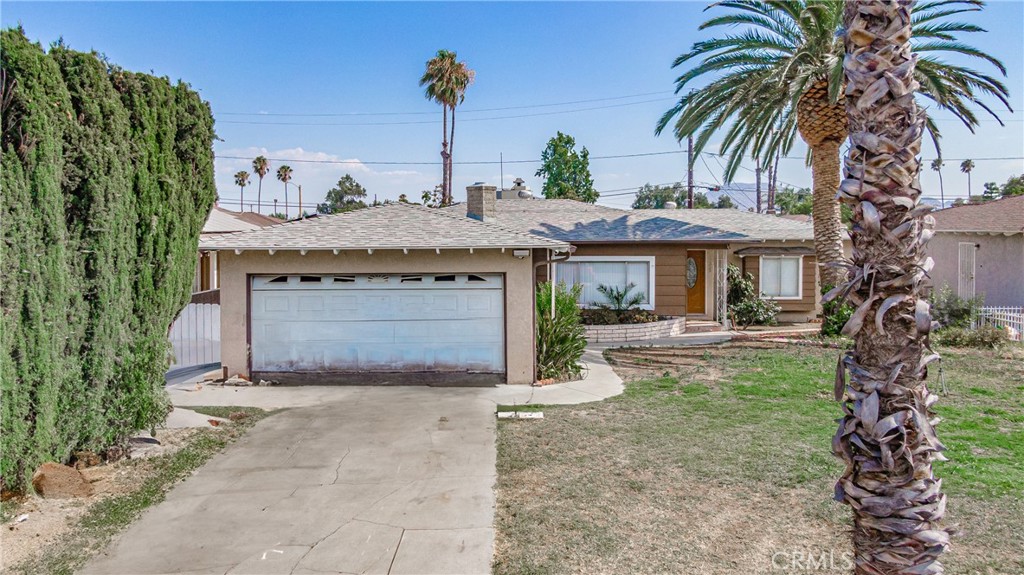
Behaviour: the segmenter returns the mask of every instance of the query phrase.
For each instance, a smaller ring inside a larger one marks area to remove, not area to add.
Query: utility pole
[[[274,198],[273,200],[274,204],[274,214],[277,214],[278,212],[278,199]]]
[[[687,209],[694,209],[693,175],[693,142],[692,135],[687,137],[688,146],[687,157],[688,164],[687,173]]]
[[[762,200],[761,177],[762,170],[761,165],[760,158],[756,158],[755,180],[756,182],[756,213],[762,213]]]
[[[298,216],[301,220],[303,218],[302,205],[302,186],[301,183],[298,187]]]

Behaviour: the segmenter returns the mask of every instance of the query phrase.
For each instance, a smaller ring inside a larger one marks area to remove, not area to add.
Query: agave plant
[[[942,573],[939,557],[949,543],[949,529],[942,524],[947,500],[931,467],[945,449],[936,436],[931,408],[938,399],[925,384],[929,363],[938,358],[927,346],[932,323],[928,301],[922,298],[922,283],[933,263],[922,251],[932,234],[931,206],[920,204],[921,142],[927,119],[914,98],[919,85],[915,68],[921,61],[910,45],[913,0],[848,0],[844,11],[845,93],[851,145],[845,164],[840,198],[854,207],[852,231],[853,255],[849,281],[835,288],[827,297],[845,297],[858,307],[842,330],[854,339],[854,348],[839,359],[835,383],[835,398],[842,402],[843,416],[833,440],[833,451],[846,465],[834,491],[836,499],[853,507],[854,573],[864,575]]]
[[[594,302],[593,305],[602,309],[608,309],[617,312],[624,312],[638,307],[645,302],[646,296],[644,292],[637,292],[629,295],[636,287],[635,283],[630,283],[621,288],[602,284],[597,287],[597,291],[603,295],[607,301],[606,303]]]

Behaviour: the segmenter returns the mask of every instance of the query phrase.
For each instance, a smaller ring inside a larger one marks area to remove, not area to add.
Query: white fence
[[[1022,341],[1022,334],[1024,334],[1024,307],[982,307],[978,314],[977,318],[974,322],[975,326],[988,325],[994,326],[1008,331],[1010,338],[1015,341]]]
[[[175,358],[170,369],[177,369],[220,362],[220,304],[202,304],[190,303],[181,312],[171,328],[169,338],[173,348]]]

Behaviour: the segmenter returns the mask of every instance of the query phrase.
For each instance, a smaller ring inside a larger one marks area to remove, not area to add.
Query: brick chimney
[[[471,218],[486,222],[493,222],[496,218],[496,198],[497,190],[496,186],[491,185],[487,185],[482,182],[479,182],[467,187],[467,216]]]

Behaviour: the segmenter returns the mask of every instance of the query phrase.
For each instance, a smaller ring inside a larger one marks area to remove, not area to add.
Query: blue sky
[[[417,82],[425,63],[439,47],[456,51],[478,74],[457,117],[455,161],[492,163],[455,166],[455,198],[463,197],[465,186],[478,180],[499,184],[503,154],[505,185],[520,176],[539,192],[536,161],[547,140],[560,130],[570,134],[595,157],[590,164],[597,189],[608,193],[600,203],[627,208],[633,199],[618,190],[685,179],[685,154],[606,159],[596,157],[680,151],[671,135],[654,136],[655,121],[673,102],[673,58],[707,35],[698,31],[706,3],[179,3],[2,3],[2,25],[23,25],[29,37],[46,45],[62,36],[73,49],[101,51],[120,66],[186,80],[211,103],[217,123],[217,185],[224,206],[236,208],[239,195],[231,174],[248,166],[248,159],[260,153],[292,165],[295,182],[303,184],[304,203],[316,201],[347,171],[380,199],[417,196],[440,182],[440,166],[415,163],[439,161],[441,108],[425,99]],[[967,40],[1005,62],[1014,113],[1004,112],[1005,128],[987,118],[974,135],[946,114],[936,114],[944,131],[946,197],[966,196],[966,179],[957,168],[959,158],[974,158],[973,189],[979,194],[985,181],[1001,182],[1024,171],[1024,46],[1024,2],[994,1],[982,12],[966,17],[990,31]],[[811,175],[800,159],[783,160],[780,181],[809,187]],[[721,171],[714,157],[697,160],[696,181],[711,184],[721,179]],[[283,197],[282,185],[270,176],[264,183],[264,201]],[[921,176],[926,195],[939,196],[938,178],[929,169]],[[753,172],[741,169],[737,181],[753,182]],[[297,160],[352,161],[346,164],[308,163]],[[255,199],[255,185],[246,189],[246,203]],[[750,198],[738,191],[737,200],[749,204]],[[935,157],[929,143],[923,157]],[[802,146],[791,155],[803,156]]]

